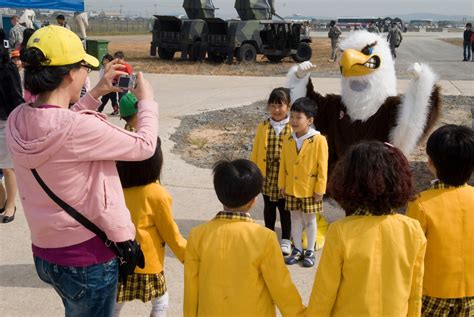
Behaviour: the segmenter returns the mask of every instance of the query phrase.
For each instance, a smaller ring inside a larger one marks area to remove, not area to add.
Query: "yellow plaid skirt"
[[[167,290],[164,272],[157,274],[139,274],[135,273],[128,276],[126,283],[119,282],[117,296],[117,302],[119,303],[128,301],[132,301],[138,299],[144,302],[148,302],[155,298],[161,297],[165,294]]]
[[[474,316],[474,297],[454,298],[436,298],[427,296],[423,296],[422,303],[422,316],[439,317],[451,316],[462,317],[470,317]]]
[[[323,204],[322,200],[320,201],[315,201],[314,197],[312,197],[298,198],[287,194],[286,198],[286,202],[285,206],[286,210],[298,210],[303,212],[304,213],[310,213],[308,214],[317,213],[321,213],[323,209]]]

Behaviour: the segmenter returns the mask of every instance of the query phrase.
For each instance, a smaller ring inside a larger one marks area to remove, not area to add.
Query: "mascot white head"
[[[364,31],[356,31],[340,43],[339,48],[343,52],[340,60],[342,100],[346,107],[348,113],[353,120],[359,120],[364,121],[377,112],[381,104],[383,104],[387,97],[397,95],[396,82],[396,77],[394,63],[387,40],[378,35]]]

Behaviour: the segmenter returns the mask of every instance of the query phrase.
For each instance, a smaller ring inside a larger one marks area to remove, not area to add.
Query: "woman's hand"
[[[318,202],[322,200],[323,198],[323,194],[316,193],[315,192],[313,196],[316,202]]]
[[[282,198],[286,198],[286,193],[284,188],[283,188],[279,190],[280,192],[280,197]]]
[[[143,72],[138,72],[137,77],[136,84],[137,82],[136,88],[132,89],[132,93],[137,97],[138,101],[147,100],[154,100],[154,92],[152,87],[150,83],[143,77]]]
[[[103,77],[99,80],[98,84],[89,92],[91,96],[98,100],[102,96],[107,94],[111,92],[122,92],[122,89],[114,86],[113,81],[121,75],[127,75],[127,73],[121,70],[125,68],[125,66],[119,63],[117,59],[116,59],[106,64]]]

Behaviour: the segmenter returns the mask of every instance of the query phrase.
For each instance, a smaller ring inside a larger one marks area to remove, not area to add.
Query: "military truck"
[[[312,38],[303,36],[302,24],[285,20],[280,17],[280,20],[272,20],[272,16],[277,16],[274,9],[274,0],[236,0],[234,6],[240,18],[240,20],[205,19],[208,27],[207,50],[208,57],[211,61],[220,62],[226,59],[231,62],[235,56],[238,61],[246,63],[256,62],[257,54],[265,55],[271,62],[278,62],[285,57],[290,56],[297,62],[308,61],[312,55],[312,50],[310,44]]]
[[[154,23],[152,40],[150,48],[150,55],[155,57],[157,53],[160,58],[169,60],[174,58],[175,53],[179,51],[182,59],[201,60],[205,57],[205,50],[200,49],[207,36],[207,28],[205,18],[214,18],[215,7],[211,0],[184,0],[183,7],[187,15],[188,19],[180,19],[174,16],[154,15],[156,19]]]

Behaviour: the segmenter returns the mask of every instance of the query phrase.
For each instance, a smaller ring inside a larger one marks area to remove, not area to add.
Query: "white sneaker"
[[[280,246],[281,245],[282,254],[285,256],[290,255],[292,250],[291,247],[291,241],[287,239],[283,239],[282,238]]]

